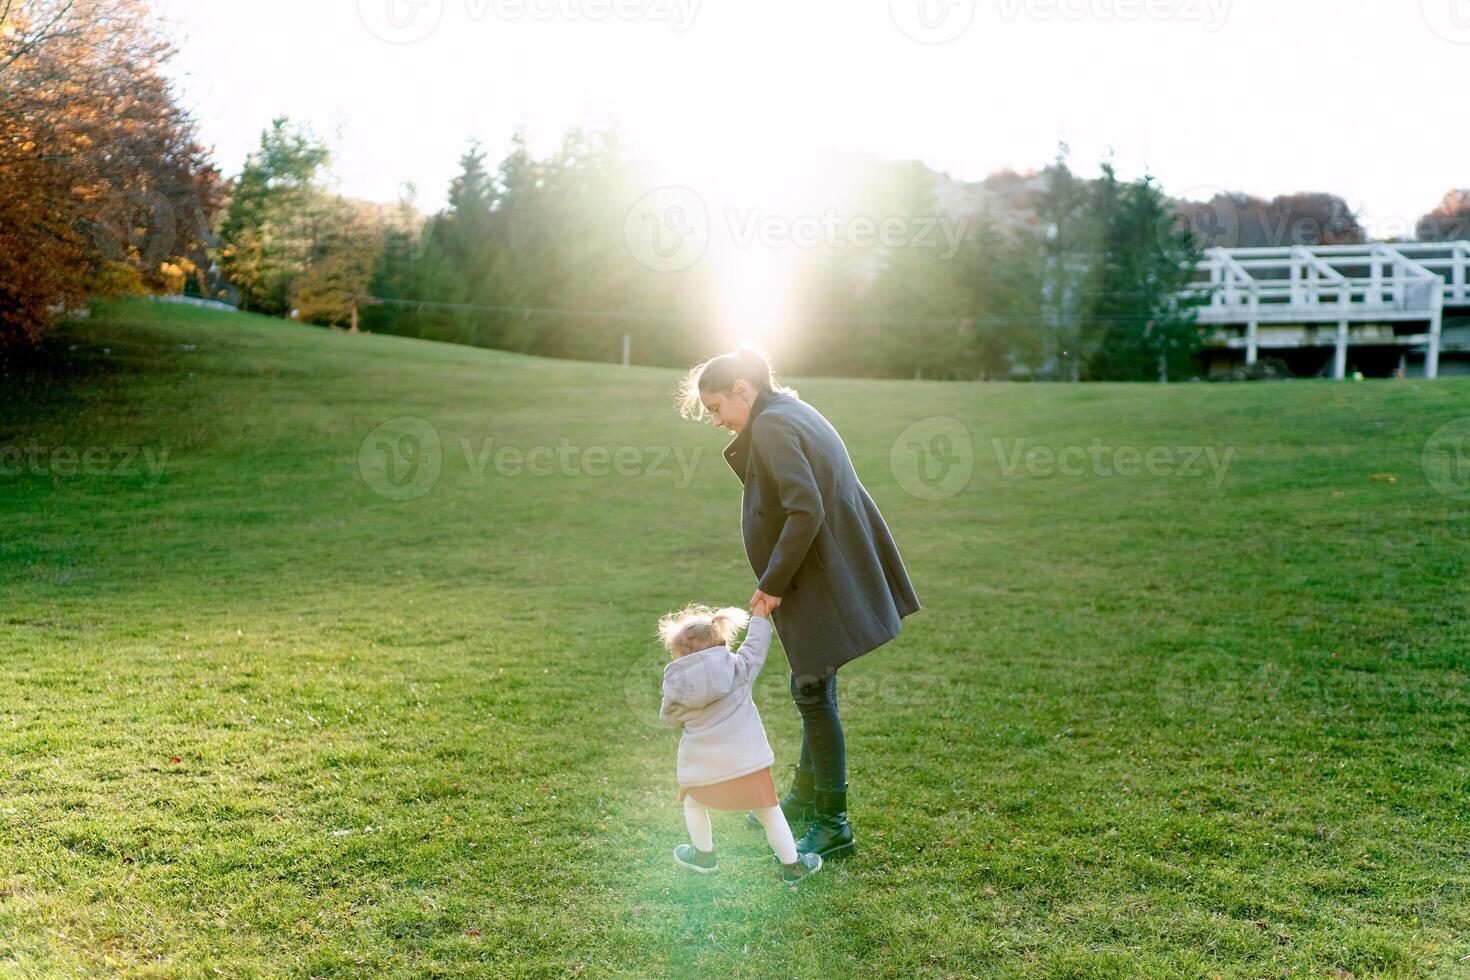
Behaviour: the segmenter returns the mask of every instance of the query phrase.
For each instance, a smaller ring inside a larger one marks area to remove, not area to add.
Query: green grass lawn
[[[692,600],[744,605],[755,585],[739,537],[739,485],[719,454],[729,434],[679,420],[671,408],[676,371],[557,361],[140,302],[116,302],[59,332],[66,372],[5,376],[1,404],[0,575],[0,973],[139,975],[1332,977],[1470,975],[1468,503],[1434,489],[1420,462],[1431,432],[1470,413],[1470,381],[1060,386],[791,379],[838,428],[898,540],[924,608],[889,645],[841,671],[858,857],[788,892],[761,836],[718,814],[719,876],[685,876],[669,858],[684,834],[674,778],[675,734],[657,724],[657,615]],[[907,426],[936,416],[960,421],[974,444],[973,475],[953,496],[907,493],[889,451]],[[1131,449],[1209,447],[1229,463],[1224,474],[1061,472],[1007,464],[1016,447]],[[774,651],[757,693],[783,780],[800,738],[781,653]],[[385,448],[403,450],[400,489],[373,467]]]

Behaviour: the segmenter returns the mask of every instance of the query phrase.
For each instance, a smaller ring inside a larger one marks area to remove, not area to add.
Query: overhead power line
[[[1039,323],[1055,323],[1061,320],[1114,323],[1145,323],[1158,320],[1159,316],[1144,314],[1074,314],[1058,317],[1032,315],[1018,316],[974,315],[957,314],[946,316],[916,317],[870,316],[802,316],[801,322],[838,325],[884,327],[894,326],[1015,325]],[[556,316],[625,321],[696,322],[707,319],[707,315],[658,312],[507,306],[370,296],[365,294],[346,294],[344,298],[366,305],[385,305],[531,316]]]

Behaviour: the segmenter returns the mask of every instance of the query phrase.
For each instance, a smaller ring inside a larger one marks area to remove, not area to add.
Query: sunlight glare
[[[711,224],[708,260],[714,263],[719,299],[714,325],[723,344],[753,344],[777,356],[796,327],[789,319],[790,288],[798,263],[819,244],[793,235],[794,226],[815,227],[826,211],[849,212],[858,164],[847,154],[797,155],[787,146],[745,141],[734,147],[727,141],[687,141],[675,160],[666,161],[668,178],[697,192],[708,209]]]

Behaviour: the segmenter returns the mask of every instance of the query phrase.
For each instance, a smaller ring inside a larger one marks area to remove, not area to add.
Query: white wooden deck
[[[1447,307],[1470,308],[1470,242],[1367,244],[1363,245],[1210,249],[1198,268],[1196,288],[1209,297],[1198,313],[1198,323],[1219,328],[1209,342],[1214,346],[1245,349],[1246,363],[1255,363],[1261,349],[1334,346],[1334,377],[1344,377],[1349,346],[1366,344],[1424,349],[1426,378],[1438,375],[1444,311]],[[1398,324],[1423,324],[1423,331],[1399,332]],[[1322,323],[1335,326],[1330,335],[1318,328]]]

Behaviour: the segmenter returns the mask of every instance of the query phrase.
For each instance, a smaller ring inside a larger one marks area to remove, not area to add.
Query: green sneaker
[[[704,852],[698,850],[690,844],[681,844],[674,849],[674,858],[677,864],[692,871],[702,874],[706,874],[716,871],[718,866],[715,851]]]
[[[781,879],[783,883],[793,886],[797,885],[800,881],[822,869],[823,861],[819,853],[798,854],[797,860],[791,864],[781,864]]]

